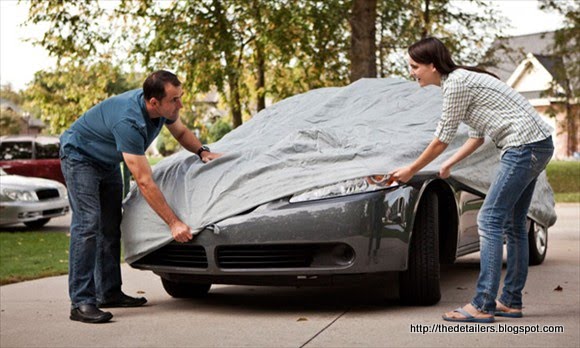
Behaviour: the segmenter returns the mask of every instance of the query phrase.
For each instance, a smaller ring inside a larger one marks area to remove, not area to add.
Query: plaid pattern
[[[552,132],[552,127],[542,120],[540,116],[529,102],[520,94],[504,83],[490,75],[468,71],[461,68],[441,77],[441,84],[443,95],[442,116],[434,135],[443,143],[450,143],[455,137],[459,125],[462,121],[471,128],[469,133],[469,137],[481,138],[487,135],[492,138],[497,147],[504,149],[540,141],[550,136]]]

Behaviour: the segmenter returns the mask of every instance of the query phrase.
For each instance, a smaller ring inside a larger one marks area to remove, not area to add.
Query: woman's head
[[[409,60],[409,64],[411,68],[411,75],[418,81],[421,86],[425,86],[431,84],[440,85],[441,75],[447,75],[458,67],[452,60],[449,51],[441,41],[435,38],[430,37],[421,40],[415,43],[408,48]]]
[[[439,40],[432,37],[427,37],[415,43],[408,48],[409,60],[409,64],[411,68],[411,73],[421,86],[425,86],[431,84],[440,85],[441,79],[441,75],[447,75],[459,68],[490,75],[498,79],[497,76],[483,69],[472,67],[462,66],[455,64],[447,47]]]

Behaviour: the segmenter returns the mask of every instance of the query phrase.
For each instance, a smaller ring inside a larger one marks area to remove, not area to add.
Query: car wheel
[[[434,192],[428,191],[422,196],[414,224],[408,259],[409,259],[407,271],[400,273],[399,280],[399,292],[401,301],[406,304],[411,305],[432,305],[438,303],[441,297],[440,286],[439,243],[438,201],[437,196]]]
[[[34,221],[30,221],[24,222],[25,225],[30,228],[40,228],[47,224],[50,220],[52,218],[45,218],[43,219],[36,220]]]
[[[529,265],[537,265],[542,264],[546,256],[548,247],[548,229],[538,224],[532,220],[530,220],[530,224],[528,237],[529,251]]]
[[[207,295],[208,291],[210,290],[211,284],[199,284],[182,282],[178,282],[172,281],[162,278],[162,283],[165,290],[170,296],[177,298],[198,298]]]

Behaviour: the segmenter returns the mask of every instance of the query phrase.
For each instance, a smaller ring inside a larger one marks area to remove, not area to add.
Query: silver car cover
[[[180,219],[191,227],[196,233],[225,219],[265,203],[313,188],[353,178],[384,173],[414,161],[434,138],[434,132],[440,117],[442,100],[440,88],[432,86],[421,88],[417,83],[393,78],[379,79],[362,79],[348,86],[317,89],[285,99],[261,111],[250,120],[210,146],[212,151],[224,153],[223,157],[204,165],[197,155],[183,150],[163,160],[154,167],[153,176],[170,205]],[[137,188],[133,187],[124,204],[122,235],[126,261],[132,262],[172,241],[169,228],[148,205]],[[499,162],[500,152],[489,138],[485,144],[475,153],[457,165],[452,172],[452,178],[485,194]],[[543,172],[537,183],[530,215],[546,226],[554,225],[556,219],[553,193]],[[462,145],[467,138],[468,128],[462,124],[455,139],[441,156],[423,170],[434,171]]]

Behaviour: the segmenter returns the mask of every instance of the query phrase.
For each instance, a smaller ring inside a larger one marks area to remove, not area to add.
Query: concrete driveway
[[[544,264],[531,268],[525,292],[525,317],[521,319],[499,318],[493,325],[453,324],[441,320],[441,313],[467,303],[473,294],[479,265],[479,254],[462,257],[457,265],[443,267],[442,278],[443,297],[439,305],[428,307],[403,307],[396,302],[396,277],[386,290],[378,288],[284,288],[237,286],[214,286],[207,298],[200,300],[179,300],[171,298],[165,293],[158,278],[154,274],[123,266],[124,290],[129,294],[146,296],[150,302],[145,308],[113,309],[114,317],[112,323],[93,325],[69,321],[66,275],[0,287],[0,347],[314,347],[414,347],[418,346],[539,347],[578,347],[580,343],[580,204],[563,204],[557,206],[558,222],[550,231],[548,256]],[[563,333],[534,333],[523,334],[524,330],[554,330],[563,329]],[[460,331],[464,332],[415,333],[411,330]],[[486,333],[482,330],[495,330],[497,333]]]

